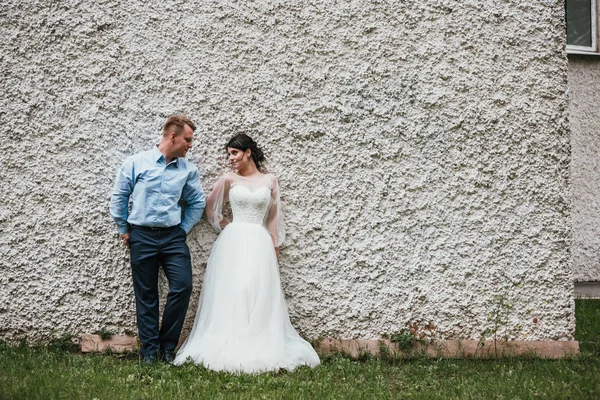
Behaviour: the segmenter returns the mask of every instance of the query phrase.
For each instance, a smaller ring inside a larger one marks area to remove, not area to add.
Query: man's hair
[[[194,124],[190,119],[185,116],[181,115],[175,115],[169,117],[165,123],[163,127],[163,136],[172,131],[174,131],[178,135],[180,135],[184,128],[186,124],[194,131],[196,130],[196,126]]]

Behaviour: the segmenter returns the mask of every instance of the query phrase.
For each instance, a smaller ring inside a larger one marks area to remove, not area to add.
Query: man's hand
[[[130,247],[129,244],[129,240],[130,232],[121,235],[121,237],[122,241],[124,246],[128,248]]]

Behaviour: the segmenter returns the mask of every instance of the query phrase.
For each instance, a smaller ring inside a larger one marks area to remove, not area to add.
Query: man
[[[205,205],[205,197],[200,182],[197,168],[183,158],[192,146],[195,125],[185,116],[172,116],[164,124],[162,138],[159,145],[148,151],[142,152],[127,158],[118,172],[110,203],[110,212],[117,225],[124,245],[130,249],[133,284],[136,301],[136,312],[139,338],[142,344],[141,355],[144,363],[148,365],[160,359],[172,363],[187,310],[192,287],[191,257],[186,241],[186,235],[201,218]],[[161,264],[169,283],[169,290],[160,328],[159,321],[158,272]],[[179,202],[184,202],[185,208],[183,213]],[[131,212],[128,204],[131,197]]]

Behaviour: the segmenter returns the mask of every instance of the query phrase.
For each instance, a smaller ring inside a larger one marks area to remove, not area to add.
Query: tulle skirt
[[[179,365],[189,361],[217,371],[254,373],[284,369],[291,370],[300,365],[316,366],[321,362],[310,344],[299,336],[291,324],[281,286],[277,262],[270,234],[260,225],[234,222],[227,225],[219,236],[213,247],[208,262],[200,297],[200,301],[194,324],[190,334],[178,352],[174,364]]]

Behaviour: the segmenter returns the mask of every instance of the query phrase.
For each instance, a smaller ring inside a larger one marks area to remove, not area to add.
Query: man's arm
[[[195,169],[190,175],[183,189],[182,197],[186,204],[183,217],[180,226],[187,233],[189,233],[195,224],[201,219],[206,203],[205,195],[201,186],[198,171]]]
[[[128,222],[127,224],[128,212],[129,198],[133,190],[134,185],[132,176],[133,174],[133,164],[131,159],[127,159],[118,171],[110,201],[110,213],[114,220],[123,239],[124,245],[128,247],[128,240],[130,228]]]

